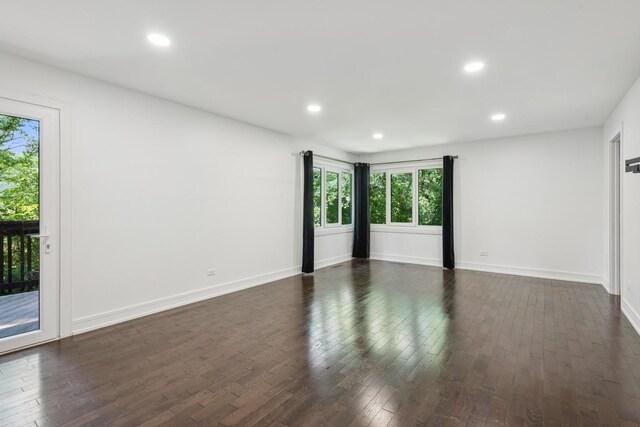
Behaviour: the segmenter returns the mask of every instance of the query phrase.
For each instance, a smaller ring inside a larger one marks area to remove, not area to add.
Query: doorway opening
[[[39,287],[40,255],[38,240],[32,236],[39,235],[40,206],[39,181],[40,120],[0,114],[0,253],[2,261],[0,265],[0,339],[38,330],[40,322]]]
[[[0,354],[54,339],[59,336],[59,252],[57,247],[59,224],[59,110],[0,97]]]

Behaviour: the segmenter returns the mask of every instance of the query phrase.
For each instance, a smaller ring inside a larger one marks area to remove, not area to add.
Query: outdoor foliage
[[[442,168],[418,170],[418,225],[442,225]],[[411,223],[413,219],[413,176],[411,172],[392,174],[390,179],[391,183],[391,198],[390,202],[392,223]],[[370,180],[370,211],[372,224],[386,224],[386,173],[382,172],[371,173]]]
[[[341,176],[341,188],[342,210],[342,225],[351,224],[351,216],[352,210],[351,206],[352,188],[352,174],[348,173],[343,173]]]
[[[353,177],[351,173],[342,173],[327,171],[325,172],[326,198],[326,224],[338,224],[340,209],[342,212],[342,224],[346,225],[352,223],[352,201],[352,181]],[[313,193],[314,209],[314,227],[322,227],[322,199],[323,195],[322,180],[322,168],[313,168],[313,181],[314,189]]]
[[[386,173],[372,173],[370,176],[370,220],[371,224],[386,224]]]
[[[438,226],[442,224],[442,184],[443,174],[441,168],[417,170],[418,199],[417,203],[418,215],[418,224],[428,226]],[[352,196],[353,176],[349,173],[339,173],[326,171],[326,194],[327,224],[338,224],[338,215],[340,207],[338,201],[338,185],[340,185],[340,196],[342,204],[342,224],[352,224]],[[411,223],[413,219],[413,184],[413,176],[411,172],[391,174],[391,198],[390,202],[391,212],[391,223]],[[370,174],[370,216],[371,224],[386,224],[386,198],[387,176],[386,172],[375,172]],[[314,167],[314,226],[321,226],[321,205],[323,193],[322,184],[322,170]]]
[[[418,171],[418,211],[419,225],[442,225],[442,185],[443,171],[440,167],[436,169],[427,169]]]
[[[37,220],[39,216],[39,182],[38,121],[0,115],[0,220]]]
[[[0,221],[34,221],[39,219],[39,122],[32,120],[0,115]],[[11,249],[8,245],[8,238],[2,238],[3,265],[5,273],[10,272],[14,282],[19,280],[20,276],[19,254],[22,248],[26,252],[26,241],[25,247],[21,248],[21,242],[19,238],[12,239]],[[32,256],[33,268],[36,272],[39,268],[39,255],[37,239],[32,245],[33,251]],[[8,254],[10,250],[13,255],[13,265],[8,266]],[[6,281],[6,277],[0,278],[0,282]],[[34,272],[28,272],[29,276]]]
[[[390,184],[391,186],[391,223],[408,223],[412,222],[413,212],[413,173],[398,173],[396,174],[391,174]]]
[[[326,220],[327,224],[337,224],[339,220],[338,186],[339,174],[335,172],[331,172],[327,171],[325,180],[326,184]]]
[[[321,227],[321,200],[322,196],[321,173],[321,168],[313,168],[313,192],[314,214],[314,227]]]

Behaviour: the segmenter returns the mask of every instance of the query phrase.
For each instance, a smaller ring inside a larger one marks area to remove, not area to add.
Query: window
[[[442,168],[424,164],[411,168],[390,168],[386,170],[373,170],[370,176],[370,210],[371,224],[381,226],[402,226],[427,227],[440,227],[442,223]]]
[[[313,167],[313,183],[314,189],[313,193],[314,213],[314,227],[321,227],[321,216],[322,194],[322,169]]]
[[[352,223],[352,218],[351,220],[352,212],[351,200],[352,196],[352,173],[342,173],[341,176],[341,189],[340,189],[342,205],[342,225],[348,225]]]
[[[397,173],[391,174],[391,223],[411,223],[413,220],[413,173]]]
[[[370,173],[370,220],[371,224],[386,224],[386,173],[383,172],[379,173]]]
[[[313,171],[314,197],[314,224],[316,228],[333,228],[345,226],[351,226],[353,214],[352,194],[353,188],[353,175],[352,171],[338,167],[319,165],[314,167]]]
[[[338,187],[339,173],[327,171],[325,180],[326,184],[326,189],[325,193],[326,201],[326,224],[339,224],[339,192]]]
[[[422,169],[418,171],[418,213],[419,225],[442,226],[442,186],[443,170],[440,168]]]

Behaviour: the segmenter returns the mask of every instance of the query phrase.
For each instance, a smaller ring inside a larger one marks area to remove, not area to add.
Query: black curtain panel
[[[313,194],[314,190],[313,185],[313,155],[312,151],[307,151],[303,157],[303,176],[303,240],[302,273],[314,273],[314,215]]]
[[[354,168],[354,227],[353,250],[352,256],[356,258],[369,258],[370,252],[370,220],[369,197],[369,183],[370,165],[363,163],[355,163]]]
[[[443,156],[443,201],[442,230],[443,252],[443,267],[450,269],[455,268],[454,239],[454,221],[453,198],[453,178],[454,158],[451,156]]]

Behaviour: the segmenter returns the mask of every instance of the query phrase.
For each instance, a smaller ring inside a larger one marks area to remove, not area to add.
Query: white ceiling
[[[0,0],[0,46],[1,50],[278,131],[357,153],[601,125],[640,72],[640,1],[636,0],[278,0]],[[172,46],[164,50],[150,45],[145,38],[148,32],[160,32],[172,38]],[[486,62],[485,71],[472,77],[462,73],[462,65],[473,58]],[[304,109],[311,102],[322,104],[324,111],[315,117]],[[509,115],[503,123],[493,123],[488,117],[499,110]],[[384,140],[372,140],[371,134],[383,131]]]

